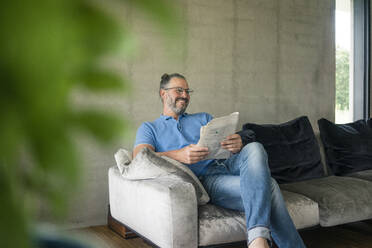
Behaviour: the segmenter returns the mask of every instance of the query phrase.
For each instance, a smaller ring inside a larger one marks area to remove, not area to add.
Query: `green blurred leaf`
[[[75,147],[66,131],[61,129],[54,132],[50,132],[45,133],[45,137],[39,137],[33,145],[33,153],[35,156],[39,166],[33,170],[33,174],[32,177],[27,177],[28,179],[27,183],[33,194],[37,195],[48,203],[50,210],[54,216],[61,217],[65,214],[67,204],[68,196],[74,192],[77,184],[80,173],[79,161]]]
[[[177,10],[175,7],[175,1],[159,0],[125,0],[125,2],[128,2],[133,5],[140,9],[140,10],[146,12],[150,16],[152,21],[156,23],[168,33],[178,33],[182,30],[180,28],[182,21],[178,14]]]
[[[112,114],[109,114],[96,111],[91,111],[84,111],[74,114],[74,122],[83,130],[91,134],[98,140],[105,143],[113,141],[117,138],[122,138],[123,132],[127,125],[123,118]]]
[[[70,134],[77,127],[92,134],[97,141],[108,142],[121,137],[128,125],[122,117],[92,110],[76,113],[71,116],[70,93],[80,84],[89,89],[98,92],[109,90],[121,92],[128,90],[128,83],[118,75],[102,69],[97,70],[91,66],[101,64],[103,56],[114,55],[123,56],[123,51],[128,52],[134,48],[134,40],[125,27],[92,1],[80,0],[38,0],[32,1],[15,0],[3,2],[0,11],[0,35],[5,39],[0,39],[0,166],[0,233],[0,247],[30,247],[30,226],[34,223],[36,215],[36,202],[46,202],[50,212],[60,216],[67,208],[67,200],[77,185],[79,173],[79,161]],[[126,3],[132,4],[148,14],[151,18],[162,27],[166,34],[177,33],[180,20],[169,1],[161,0],[127,0]],[[20,152],[23,148],[31,161],[25,164],[20,157]]]
[[[12,164],[17,162],[17,158],[18,152],[17,150],[20,144],[23,140],[23,135],[24,135],[19,116],[13,106],[7,104],[0,107],[0,115],[2,118],[0,122],[0,160],[6,160],[9,165],[7,166],[11,166]]]
[[[88,70],[82,73],[77,80],[85,87],[90,90],[99,92],[108,91],[113,91],[117,92],[122,93],[129,89],[129,83],[123,77],[112,72],[97,69]]]
[[[0,160],[0,197],[1,201],[0,214],[0,247],[17,247],[22,248],[30,246],[29,240],[23,237],[28,237],[28,224],[24,207],[23,203],[23,199],[17,180],[19,180],[17,177],[17,168],[12,167],[7,163],[3,160]]]
[[[125,39],[126,29],[111,17],[101,10],[98,5],[89,4],[85,1],[76,1],[78,6],[75,10],[75,17],[77,21],[76,23],[79,28],[81,41],[83,46],[80,48],[85,50],[87,55],[90,55],[96,58],[104,54],[109,52],[114,51],[120,46],[121,42]]]

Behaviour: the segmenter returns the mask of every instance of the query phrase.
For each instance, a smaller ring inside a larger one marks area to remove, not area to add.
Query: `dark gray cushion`
[[[320,223],[321,226],[330,226],[363,220],[372,218],[372,182],[367,181],[356,178],[346,177],[330,176],[330,177],[315,179],[299,182],[287,184],[283,184],[279,187],[286,190],[304,195],[318,203],[319,207]]]
[[[355,172],[365,170],[372,169],[372,129],[365,120],[359,120],[351,123],[343,124],[336,124],[323,118],[318,121],[321,138],[324,145],[327,162],[333,173],[335,175],[341,176]]]
[[[261,124],[247,123],[243,125],[243,130],[252,130],[255,134],[256,141],[260,142],[264,147],[267,152],[271,174],[279,183],[286,183],[321,177],[325,176],[321,159],[319,147],[310,122],[307,116],[303,116],[281,124]]]
[[[358,178],[370,181],[372,181],[372,170],[364,170],[366,171],[361,171],[345,175],[351,177]]]

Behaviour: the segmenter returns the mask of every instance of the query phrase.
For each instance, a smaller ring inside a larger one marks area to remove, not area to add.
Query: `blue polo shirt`
[[[159,118],[152,122],[143,122],[137,131],[136,139],[134,147],[140,144],[148,144],[154,147],[156,152],[163,152],[180,149],[191,144],[197,144],[200,137],[200,128],[208,123],[213,118],[210,114],[202,112],[202,113],[189,114],[185,113],[179,116],[178,121],[173,118],[174,117],[161,115]],[[213,160],[204,160],[187,166],[198,176],[204,175],[209,164],[213,162]]]

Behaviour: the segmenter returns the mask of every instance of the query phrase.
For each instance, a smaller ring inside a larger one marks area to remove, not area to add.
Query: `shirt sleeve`
[[[208,113],[205,113],[206,119],[206,124],[210,122],[213,118],[213,116]]]
[[[156,148],[155,141],[154,133],[150,125],[150,124],[146,123],[142,123],[140,127],[138,129],[136,134],[136,138],[134,146],[135,147],[140,144],[148,144]]]

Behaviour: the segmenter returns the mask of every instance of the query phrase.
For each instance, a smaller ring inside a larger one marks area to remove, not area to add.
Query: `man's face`
[[[184,79],[175,77],[170,80],[167,86],[165,87],[170,90],[166,90],[163,99],[164,104],[166,104],[168,108],[170,108],[175,114],[180,115],[184,113],[187,107],[190,100],[190,96],[184,90],[182,93],[178,92],[177,88],[188,89],[189,89],[187,82]]]

